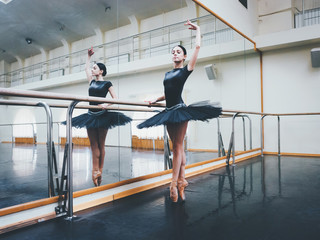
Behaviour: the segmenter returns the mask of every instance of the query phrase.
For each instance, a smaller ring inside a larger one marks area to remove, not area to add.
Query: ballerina
[[[178,195],[184,202],[185,198],[184,188],[188,186],[188,183],[185,178],[185,171],[186,157],[184,152],[183,143],[189,120],[198,120],[205,121],[209,119],[219,117],[223,108],[216,104],[210,104],[208,101],[200,102],[186,106],[181,97],[182,90],[187,79],[192,72],[195,66],[200,48],[201,36],[200,27],[192,23],[189,20],[184,24],[190,27],[188,28],[196,31],[195,49],[188,63],[185,67],[184,62],[187,56],[187,50],[181,45],[175,46],[172,50],[173,69],[165,74],[164,82],[164,95],[150,101],[147,101],[151,104],[161,101],[166,100],[166,109],[136,126],[140,129],[160,125],[166,125],[169,136],[173,144],[173,154],[172,181],[170,187],[170,197],[173,202],[178,202]]]
[[[91,147],[92,157],[92,179],[95,186],[100,186],[102,181],[102,174],[105,156],[105,140],[107,135],[108,129],[129,123],[133,119],[119,112],[105,110],[111,104],[101,104],[90,101],[90,105],[97,105],[102,107],[102,110],[91,109],[86,113],[73,118],[72,119],[72,126],[78,128],[86,128]],[[88,56],[86,61],[85,70],[87,78],[89,82],[89,96],[102,97],[106,97],[108,91],[113,99],[117,98],[115,91],[111,82],[110,81],[106,81],[102,78],[107,75],[107,69],[103,63],[96,63],[90,69],[90,64],[91,56],[94,54],[93,47],[88,50]],[[66,125],[66,122],[62,123]]]

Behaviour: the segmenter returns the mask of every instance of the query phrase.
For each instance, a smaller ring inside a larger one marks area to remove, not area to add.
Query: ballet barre
[[[66,100],[82,102],[87,102],[106,103],[124,105],[144,106],[151,107],[165,107],[165,104],[158,103],[152,104],[147,103],[143,102],[138,102],[115,100],[99,97],[92,97],[77,95],[48,92],[44,92],[28,90],[21,90],[4,88],[0,88],[0,95],[7,96],[23,97],[36,98],[50,99],[61,100]]]

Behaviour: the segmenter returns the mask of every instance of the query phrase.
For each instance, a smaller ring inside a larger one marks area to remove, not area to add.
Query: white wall
[[[265,52],[263,55],[264,98],[264,108],[265,112],[279,113],[320,112],[320,97],[319,93],[320,85],[320,68],[312,68],[311,61],[310,50],[315,47],[319,47],[319,44],[276,50]],[[295,153],[310,153],[319,154],[320,135],[316,133],[320,132],[320,116],[297,116],[293,117],[281,117],[281,151]],[[277,121],[268,116],[265,126],[265,151],[277,151]]]
[[[294,13],[295,9],[292,6],[292,0],[280,0],[282,1],[274,0],[258,0],[259,14],[259,35],[269,33],[283,31],[288,30],[294,28]]]
[[[216,0],[199,0],[199,2],[206,6],[223,19],[246,35],[251,38],[258,35],[288,30],[294,28],[294,17],[295,9],[291,0],[248,0],[248,9],[244,8],[239,1],[233,0],[226,0],[222,1]]]
[[[258,2],[255,0],[248,0],[248,9],[245,8],[239,1],[235,0],[201,0],[197,1],[204,5],[215,13],[227,22],[243,33],[249,37],[252,37],[257,34],[258,28]]]

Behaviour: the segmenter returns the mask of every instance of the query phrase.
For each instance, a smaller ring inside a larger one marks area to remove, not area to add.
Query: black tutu
[[[111,111],[105,110],[101,110],[103,111],[92,112],[94,111],[88,111],[88,113],[83,114],[76,117],[72,118],[72,127],[81,128],[101,128],[110,129],[117,126],[124,125],[132,121],[132,119],[122,113],[118,112]],[[65,125],[66,125],[66,121],[65,121],[61,123]]]
[[[139,129],[144,128],[161,125],[166,125],[172,123],[178,123],[193,120],[208,121],[208,119],[217,118],[221,115],[222,109],[220,105],[216,103],[211,103],[208,101],[199,102],[186,106],[184,103],[178,104],[170,108],[167,108],[159,113],[141,123],[137,126]]]

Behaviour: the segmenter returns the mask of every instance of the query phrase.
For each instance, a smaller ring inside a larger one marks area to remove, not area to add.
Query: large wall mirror
[[[188,0],[118,0],[108,1],[102,6],[104,14],[100,21],[109,22],[103,27],[93,29],[94,35],[74,42],[70,42],[61,47],[49,51],[47,61],[43,62],[40,55],[31,56],[25,61],[24,80],[18,77],[19,68],[17,63],[11,63],[11,73],[6,75],[6,87],[14,87],[26,84],[37,84],[37,88],[28,88],[32,90],[81,95],[88,96],[88,83],[83,72],[88,49],[92,46],[95,52],[91,62],[103,62],[107,67],[108,74],[105,79],[111,82],[119,99],[131,102],[142,102],[163,95],[163,81],[165,73],[173,68],[171,53],[172,48],[177,45],[183,45],[188,51],[187,63],[194,49],[195,33],[183,24],[188,19],[201,27],[201,48],[195,69],[186,82],[182,96],[186,104],[203,101],[219,102],[224,109],[261,112],[260,59],[253,43],[196,3]],[[152,110],[163,110],[163,108],[138,107],[142,111],[126,111],[121,104],[112,106],[133,119],[131,123],[124,126],[116,127],[108,131],[105,146],[105,158],[102,177],[102,185],[113,183],[162,171],[169,167],[164,160],[164,126],[140,130],[136,127],[139,123],[155,114]],[[21,202],[12,201],[9,205],[0,205],[4,207],[47,197],[47,170],[40,167],[46,164],[46,144],[38,144],[28,149],[23,146],[13,146],[9,155],[11,159],[2,160],[13,166],[7,175],[1,175],[4,179],[19,178],[26,190],[36,185],[37,194],[29,198],[21,198]],[[205,122],[189,122],[184,144],[187,158],[187,165],[219,157],[218,134],[218,126],[221,131],[221,139],[226,152],[230,141],[232,114]],[[14,131],[11,126],[1,126],[1,142],[9,142],[14,138],[33,138],[37,136],[37,143],[46,143],[46,126],[42,123],[46,121],[46,117],[42,109],[31,107],[22,111],[19,107],[0,107],[6,114],[0,117],[1,123],[15,123]],[[74,191],[84,190],[93,187],[91,176],[92,172],[91,152],[85,130],[73,129],[73,137],[79,141],[86,141],[86,145],[74,144]],[[235,129],[236,151],[240,152],[259,147],[259,118],[243,114],[236,119]],[[52,109],[54,121],[54,139],[60,172],[63,164],[64,146],[60,143],[66,140],[65,127],[58,124],[66,118],[66,109]],[[88,109],[75,109],[73,116],[85,113]],[[52,79],[65,82],[59,85],[52,84]],[[52,100],[44,100],[49,103],[57,102]],[[25,197],[31,192],[24,191]],[[66,105],[71,101],[61,101]],[[2,143],[0,151],[5,151]],[[19,98],[9,98],[13,99],[30,100]],[[26,122],[34,124],[24,125]]]
[[[202,45],[195,69],[186,82],[182,96],[187,105],[195,102],[208,100],[212,102],[220,102],[223,109],[259,112],[261,108],[260,85],[260,65],[259,54],[255,50],[254,44],[236,31],[194,2],[186,1],[171,1],[158,8],[164,7],[166,10],[158,14],[142,17],[140,12],[130,13],[130,25],[120,26],[118,46],[119,57],[118,74],[114,79],[118,84],[119,97],[134,101],[145,101],[163,95],[163,81],[165,73],[173,68],[171,53],[172,48],[179,44],[185,46],[190,56],[194,49],[195,33],[183,25],[189,19],[201,27]],[[130,114],[134,118],[130,129],[124,130],[120,135],[122,140],[131,137],[131,158],[128,162],[130,166],[125,164],[124,154],[120,154],[120,165],[131,172],[124,173],[124,177],[135,177],[165,170],[164,155],[164,126],[145,129],[137,129],[136,127],[139,123],[155,114],[148,112],[134,112]],[[218,125],[220,129],[225,152],[228,148],[231,134],[232,113],[219,119],[214,119],[207,122],[190,122],[185,140],[185,147],[187,158],[187,164],[190,164],[216,158],[221,155],[218,151]],[[236,151],[240,152],[259,147],[259,118],[243,114],[237,118],[235,123]],[[126,1],[118,1],[119,11],[128,12]],[[136,7],[144,2],[140,0],[136,0],[131,2]]]

